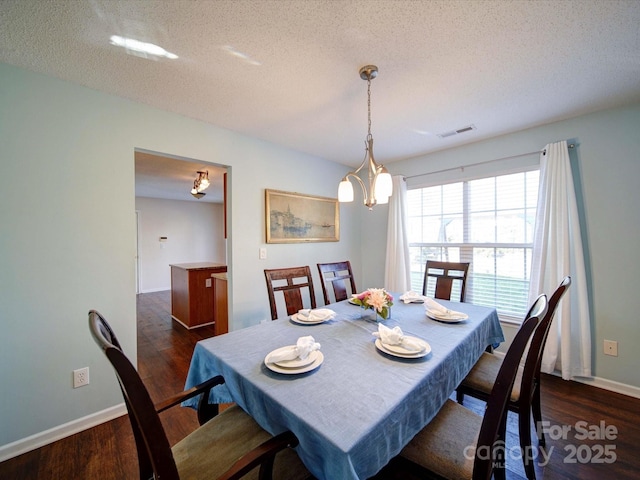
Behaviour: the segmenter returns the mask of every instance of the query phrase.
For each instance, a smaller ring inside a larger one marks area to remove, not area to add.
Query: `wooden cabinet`
[[[214,322],[214,335],[220,335],[228,332],[228,313],[227,284],[227,273],[218,273],[212,275],[213,281],[213,288]]]
[[[222,273],[227,271],[226,265],[206,262],[171,264],[171,313],[173,318],[188,329],[213,324],[214,320],[213,296],[213,274]]]

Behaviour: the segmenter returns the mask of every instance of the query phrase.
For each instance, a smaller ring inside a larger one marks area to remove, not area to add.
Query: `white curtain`
[[[401,176],[393,176],[393,194],[389,200],[389,205],[386,260],[385,265],[385,289],[401,294],[411,290],[410,273],[410,263],[407,228],[407,190],[405,178]]]
[[[530,290],[531,301],[541,293],[552,294],[564,276],[571,275],[572,284],[560,303],[551,327],[543,356],[542,371],[549,373],[559,370],[565,380],[577,377],[591,377],[591,331],[583,251],[577,206],[568,150],[566,140],[546,146],[540,162],[540,178],[537,214],[534,232],[534,241]]]

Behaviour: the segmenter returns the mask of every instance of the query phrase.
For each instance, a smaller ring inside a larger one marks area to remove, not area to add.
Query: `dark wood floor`
[[[584,480],[614,478],[618,480],[639,478],[640,456],[635,450],[640,444],[640,400],[574,382],[566,382],[556,377],[545,375],[542,384],[543,418],[549,422],[553,438],[548,437],[549,462],[544,468],[538,467],[538,478]],[[0,479],[88,479],[121,480],[137,478],[137,462],[134,443],[127,417],[123,416],[0,464]],[[194,345],[199,340],[213,335],[213,327],[204,327],[189,331],[171,320],[168,291],[138,295],[138,339],[139,371],[150,391],[152,398],[157,401],[183,388]],[[163,414],[163,420],[170,442],[174,443],[197,427],[195,415],[191,409],[175,408]],[[423,477],[398,462],[390,465],[376,476],[376,480],[416,480]],[[521,462],[513,455],[507,455],[507,479],[514,480],[524,478]],[[516,418],[510,417],[507,450],[518,445]],[[582,440],[581,432],[591,427],[591,438],[599,433],[603,421],[610,439],[594,438]],[[464,404],[481,414],[483,403],[469,398]],[[602,463],[614,455],[616,460],[611,463]],[[560,435],[561,430],[571,428],[566,435]],[[612,429],[616,427],[615,439]]]

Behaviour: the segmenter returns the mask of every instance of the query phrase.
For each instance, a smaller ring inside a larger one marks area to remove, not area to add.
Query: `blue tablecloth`
[[[373,476],[411,440],[434,416],[475,363],[487,346],[505,341],[495,309],[464,303],[438,301],[451,309],[467,313],[470,319],[455,325],[429,320],[422,304],[404,304],[396,299],[386,326],[400,325],[404,333],[422,338],[430,344],[432,352],[422,359],[402,359],[382,353],[375,347],[372,332],[377,330],[377,323],[362,318],[363,309],[345,302],[329,305],[337,314],[334,320],[318,325],[298,325],[287,318],[265,323],[201,341],[195,347],[185,387],[189,388],[215,375],[222,374],[227,383],[212,390],[212,400],[217,403],[236,402],[272,435],[290,429],[300,441],[297,451],[306,466],[317,478],[331,480],[364,479]],[[264,357],[275,348],[295,344],[298,337],[311,334],[321,346],[325,361],[317,370],[297,375],[275,374],[264,365]]]

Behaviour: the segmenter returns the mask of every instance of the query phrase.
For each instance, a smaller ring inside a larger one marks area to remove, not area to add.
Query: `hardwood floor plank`
[[[547,443],[550,454],[548,466],[536,466],[537,479],[597,480],[612,478],[618,480],[636,479],[640,470],[640,455],[635,451],[640,442],[640,399],[614,393],[575,382],[568,382],[552,375],[543,375],[542,384],[543,419],[549,422],[549,428],[555,433],[563,428],[572,428],[564,437],[547,435]],[[126,415],[38,449],[0,463],[0,478],[34,480],[82,479],[123,480],[137,479],[137,456],[131,428]],[[139,371],[153,399],[158,401],[183,389],[195,342],[214,335],[212,326],[188,330],[170,318],[170,292],[155,292],[138,296],[137,306]],[[160,415],[171,443],[173,444],[198,427],[195,413],[192,409],[174,408]],[[425,476],[400,459],[395,459],[376,476],[374,480],[420,480]],[[584,426],[614,426],[617,430],[616,438],[611,440],[577,438],[583,425],[576,422],[584,422]],[[507,480],[524,480],[524,471],[521,460],[507,455]],[[594,463],[593,459],[601,445],[612,445],[617,459],[612,463]],[[511,412],[508,422],[507,449],[519,445],[517,419]],[[482,415],[484,403],[467,397],[464,405]],[[570,454],[580,449],[582,457]],[[566,463],[574,457],[577,463]]]

